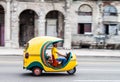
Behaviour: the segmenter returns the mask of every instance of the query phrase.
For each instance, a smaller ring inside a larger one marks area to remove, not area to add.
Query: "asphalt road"
[[[78,61],[79,65],[77,67],[77,73],[76,71],[75,75],[69,75],[65,72],[59,73],[43,73],[42,76],[38,76],[38,77],[33,76],[31,72],[26,70],[23,70],[22,67],[22,56],[0,56],[0,82],[120,82],[120,58],[102,57],[78,57]]]

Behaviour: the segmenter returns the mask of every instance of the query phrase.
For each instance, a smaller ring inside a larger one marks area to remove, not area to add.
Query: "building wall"
[[[91,48],[98,48],[95,46],[101,46],[102,44],[102,48],[106,48],[107,46],[111,48],[111,45],[117,44],[118,45],[114,45],[118,47],[120,44],[120,23],[119,25],[120,19],[120,13],[119,15],[120,9],[120,1],[100,1],[96,0],[92,1],[88,0],[78,1],[66,0],[66,2],[63,0],[64,1],[59,1],[59,0],[54,2],[50,1],[42,0],[41,1],[37,0],[33,1],[34,0],[30,1],[9,0],[2,0],[4,1],[0,1],[0,5],[4,7],[5,13],[5,47],[17,48],[21,47],[19,45],[19,30],[20,32],[19,23],[20,19],[19,18],[21,13],[26,10],[31,10],[35,12],[38,18],[35,22],[35,36],[44,36],[45,34],[45,30],[46,16],[50,11],[54,11],[56,10],[60,12],[64,15],[64,38],[64,43],[63,47],[67,49],[74,48],[88,47]],[[110,5],[114,6],[117,10],[118,14],[115,18],[115,16],[103,16],[103,12],[106,5]],[[110,35],[112,34],[106,35],[105,32],[105,24],[109,24],[108,25],[112,24],[116,24],[116,26],[118,29],[118,34],[116,35]],[[79,34],[78,31],[78,24],[82,24],[90,23],[91,25],[91,32],[83,34]],[[77,14],[79,13],[79,8],[83,5],[89,5],[92,10],[92,15],[86,16]],[[7,18],[11,18],[10,19],[10,26],[7,25],[9,25],[9,21],[7,21]],[[9,8],[6,6],[9,6],[10,3],[10,8],[10,12],[9,12],[7,12]],[[9,13],[10,13],[10,17],[8,17],[9,15]]]

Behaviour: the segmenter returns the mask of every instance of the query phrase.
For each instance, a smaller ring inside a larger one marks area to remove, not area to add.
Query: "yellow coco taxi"
[[[76,72],[76,68],[77,64],[76,55],[70,52],[67,55],[67,61],[64,66],[60,65],[60,63],[52,57],[51,58],[47,55],[46,51],[50,45],[51,45],[55,42],[59,42],[63,41],[62,39],[54,37],[47,36],[43,36],[41,37],[37,37],[32,39],[28,42],[24,51],[24,55],[23,66],[24,69],[31,70],[34,75],[36,76],[41,75],[43,70],[46,72],[63,72],[67,71],[67,73],[71,75],[75,73]]]

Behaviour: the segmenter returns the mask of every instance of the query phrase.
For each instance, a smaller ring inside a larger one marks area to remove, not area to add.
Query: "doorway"
[[[38,15],[32,10],[27,10],[23,11],[20,15],[19,20],[20,18],[19,29],[19,46],[22,47],[31,39],[34,37],[35,37],[36,32],[35,34],[36,30],[36,20],[38,19]]]
[[[56,10],[54,10],[49,12],[48,12],[46,16],[46,21],[45,30],[45,34],[48,36],[53,36],[61,38],[64,38],[64,15],[60,12]]]
[[[4,46],[4,16],[5,16],[4,12],[4,8],[0,5],[0,46]]]

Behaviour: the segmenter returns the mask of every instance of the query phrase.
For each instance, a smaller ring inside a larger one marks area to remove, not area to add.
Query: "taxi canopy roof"
[[[31,39],[27,44],[28,47],[26,48],[27,52],[29,52],[31,54],[38,54],[41,53],[39,54],[43,53],[40,51],[44,50],[45,51],[48,47],[50,45],[54,43],[55,42],[62,42],[63,40],[63,39],[55,37],[47,36],[39,36],[41,37],[36,37]],[[43,48],[44,48],[44,49],[43,50]]]
[[[36,45],[35,44],[39,45],[37,44],[41,44],[41,46],[45,44],[47,42],[51,43],[63,41],[63,39],[55,37],[47,36],[43,36],[39,37],[36,37],[30,40],[28,43]]]

